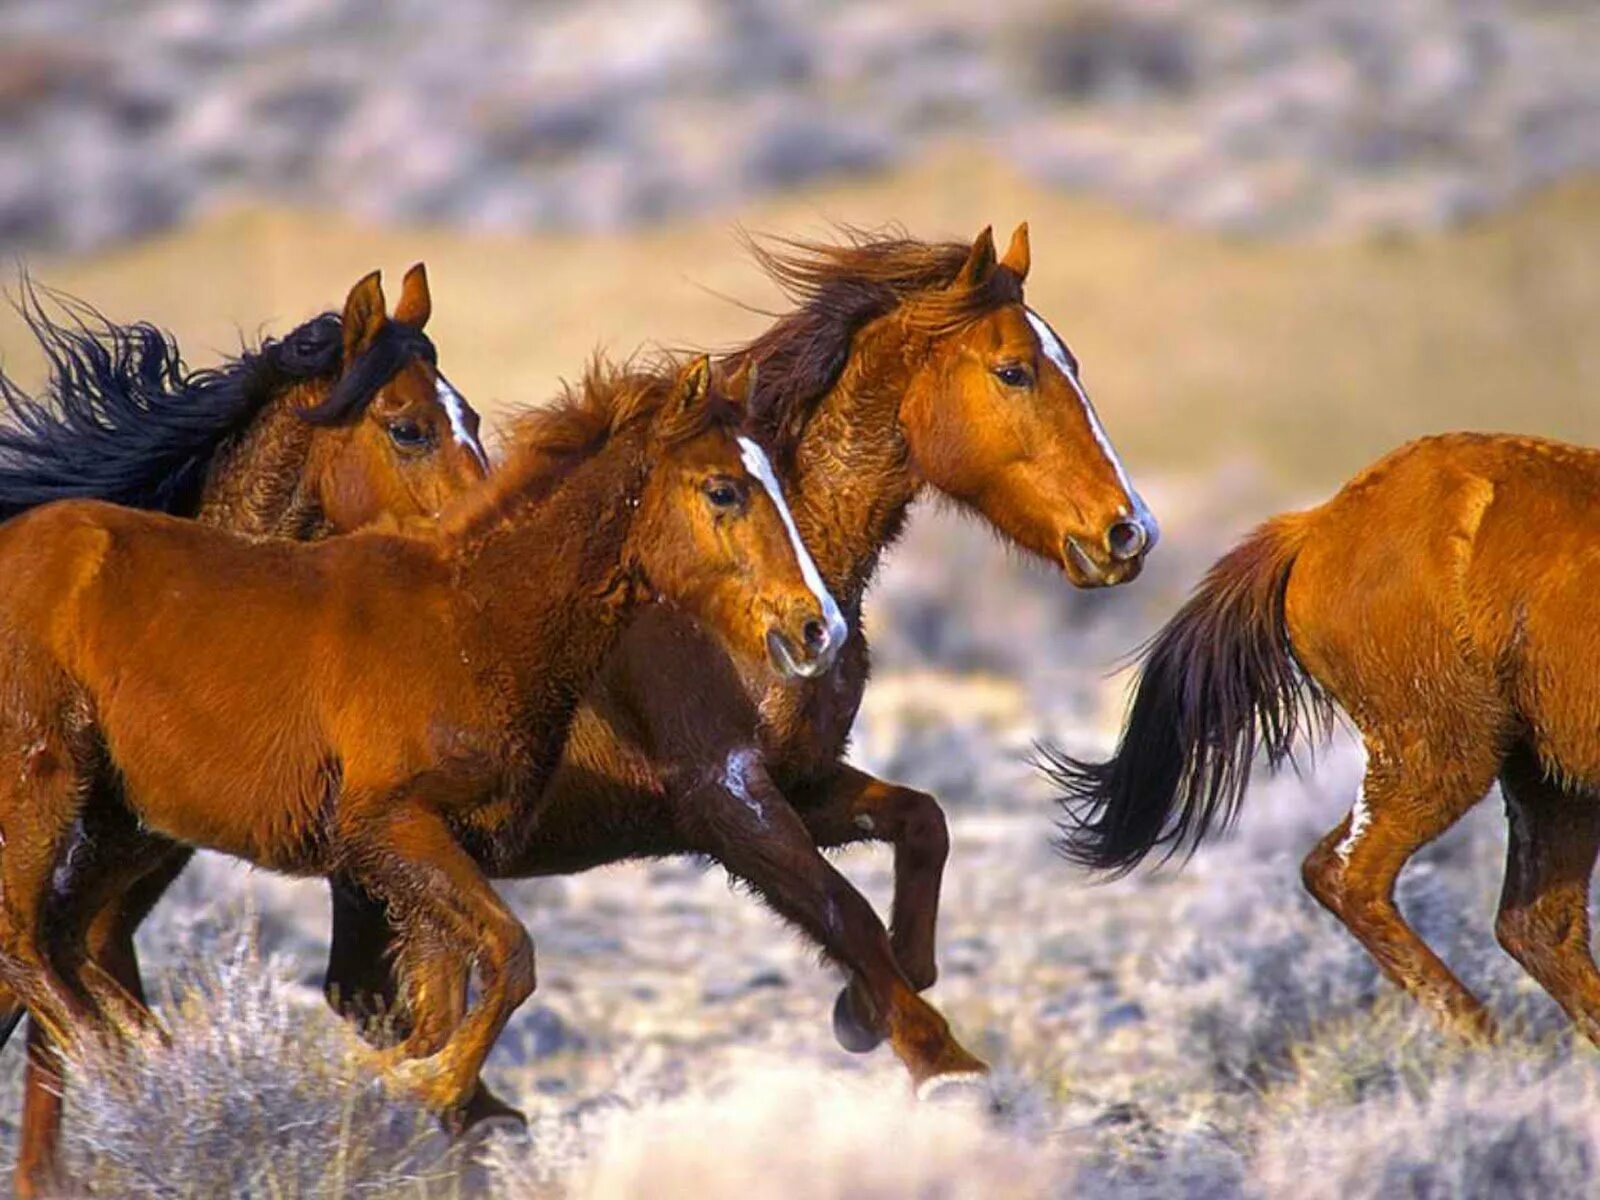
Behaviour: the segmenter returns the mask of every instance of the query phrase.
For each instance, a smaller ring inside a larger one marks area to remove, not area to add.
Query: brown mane
[[[619,365],[596,353],[577,383],[564,381],[555,398],[543,404],[525,406],[508,420],[504,431],[505,460],[484,484],[459,500],[440,520],[445,536],[468,536],[495,521],[511,506],[547,495],[579,464],[599,453],[618,435],[647,423],[658,444],[670,446],[692,439],[714,427],[738,428],[741,414],[726,398],[713,392],[710,404],[663,414],[662,409],[675,395],[682,367],[678,360],[664,354],[647,369],[630,360]]]
[[[966,242],[921,242],[893,229],[875,233],[843,227],[841,244],[786,238],[744,238],[748,251],[797,307],[752,342],[725,355],[723,362],[732,371],[753,363],[759,370],[750,403],[750,425],[771,451],[787,458],[817,403],[834,386],[847,361],[853,336],[866,323],[904,307],[904,318],[912,329],[932,337],[950,333],[1000,306],[1022,301],[1022,282],[1013,271],[1001,266],[972,287],[952,288],[972,249]]]

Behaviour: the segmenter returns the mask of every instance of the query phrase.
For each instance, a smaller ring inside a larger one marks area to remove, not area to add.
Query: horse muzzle
[[[796,635],[792,636],[777,625],[770,627],[766,635],[766,645],[773,667],[786,679],[800,678],[809,679],[822,675],[833,665],[847,638],[848,629],[842,620],[813,616],[802,621]]]

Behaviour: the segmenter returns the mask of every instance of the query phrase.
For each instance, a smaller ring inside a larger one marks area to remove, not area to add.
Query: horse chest
[[[826,772],[843,757],[866,682],[865,664],[850,656],[822,679],[793,683],[776,683],[768,688],[759,705],[762,724],[762,736],[770,763],[786,775],[806,776]]]

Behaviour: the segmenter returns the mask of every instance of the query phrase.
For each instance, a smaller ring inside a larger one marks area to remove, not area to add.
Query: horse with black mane
[[[0,519],[16,516],[51,501],[92,498],[187,518],[257,537],[315,540],[380,521],[432,520],[449,501],[482,481],[488,463],[477,435],[478,417],[438,371],[436,349],[423,331],[432,309],[425,269],[419,264],[407,273],[392,320],[376,272],[354,285],[341,314],[325,313],[214,368],[190,370],[172,337],[149,323],[117,325],[81,302],[27,285],[19,307],[49,366],[48,382],[37,397],[0,373],[0,396],[10,420],[0,426]],[[62,1109],[54,1050],[42,1025],[32,1027],[16,1187],[24,1197],[49,1188]],[[158,872],[96,919],[89,934],[94,961],[133,997],[142,997],[132,931],[188,860],[182,851],[169,854]],[[0,1044],[8,1037],[25,1010],[9,989],[0,985]]]
[[[87,954],[86,927],[161,861],[170,840],[213,848],[280,872],[344,877],[386,901],[403,941],[398,961],[415,1026],[383,1059],[389,1077],[452,1120],[471,1102],[484,1056],[534,983],[532,941],[478,866],[521,850],[580,698],[637,610],[679,608],[745,654],[767,656],[779,674],[818,675],[829,667],[847,632],[791,522],[763,451],[737,430],[737,416],[702,357],[672,376],[597,369],[555,404],[518,420],[502,471],[449,508],[437,528],[359,532],[309,545],[248,539],[194,522],[82,500],[43,505],[0,526],[0,662],[7,685],[0,700],[0,972],[57,1039],[116,1033],[150,1018]],[[426,964],[438,954],[467,955],[482,984],[474,1002],[458,1012],[455,995],[433,996]],[[198,639],[208,654],[182,652]]]

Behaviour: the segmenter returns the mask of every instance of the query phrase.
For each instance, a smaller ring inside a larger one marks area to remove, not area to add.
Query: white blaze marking
[[[757,443],[745,436],[739,436],[737,440],[741,449],[741,458],[746,470],[759,481],[773,501],[789,535],[805,582],[822,607],[830,644],[842,644],[848,635],[848,627],[840,609],[828,590],[798,532],[774,471],[766,454]]]
[[[486,473],[490,470],[489,460],[481,444],[471,431],[467,421],[467,409],[465,400],[442,375],[436,373],[436,393],[447,414],[455,440],[475,457]]]
[[[1072,365],[1064,345],[1051,327],[1032,309],[1024,308],[1026,317],[1039,340],[1041,348],[1048,359],[1066,377],[1081,401],[1093,436],[1112,467],[1123,490],[1129,497],[1133,506],[1132,516],[1143,526],[1148,539],[1147,548],[1154,546],[1159,536],[1159,527],[1153,515],[1134,487]]]
[[[1358,786],[1357,797],[1350,813],[1350,825],[1346,835],[1335,848],[1335,854],[1347,865],[1356,846],[1371,823],[1371,812],[1364,795],[1364,784]]]
[[[731,751],[726,758],[722,775],[722,783],[726,790],[741,801],[764,827],[768,823],[768,816],[762,801],[752,792],[751,777],[757,766],[758,754],[753,748],[745,747]]]

